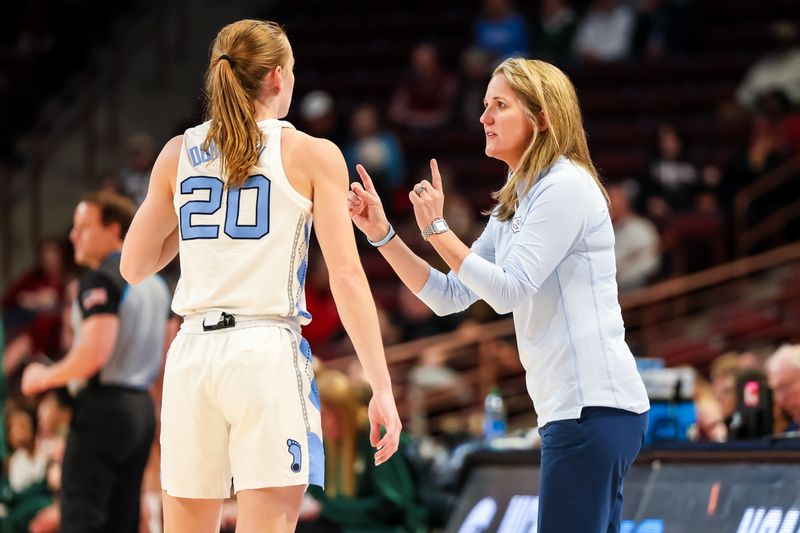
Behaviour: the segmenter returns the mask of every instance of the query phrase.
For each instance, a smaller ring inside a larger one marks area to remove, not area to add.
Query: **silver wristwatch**
[[[427,227],[422,230],[422,236],[426,242],[430,236],[447,232],[450,229],[447,223],[442,217],[436,217]]]

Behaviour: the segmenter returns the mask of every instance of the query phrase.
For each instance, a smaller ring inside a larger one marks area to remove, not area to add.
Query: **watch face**
[[[433,231],[436,233],[440,233],[444,232],[448,230],[448,226],[445,220],[441,219],[440,219],[433,221]]]

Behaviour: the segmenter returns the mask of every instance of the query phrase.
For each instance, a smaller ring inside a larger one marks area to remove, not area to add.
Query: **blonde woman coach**
[[[508,180],[492,197],[497,201],[483,234],[468,248],[448,227],[443,215],[442,179],[435,160],[431,161],[432,181],[422,180],[408,193],[423,236],[452,269],[446,276],[415,255],[393,232],[366,171],[357,167],[364,184],[351,185],[350,214],[355,224],[381,252],[407,287],[439,315],[459,312],[481,298],[499,313],[513,313],[520,356],[527,373],[527,385],[538,415],[542,445],[538,532],[543,533],[606,533],[620,530],[623,478],[640,449],[646,429],[649,401],[626,341],[615,279],[614,239],[607,197],[589,155],[575,88],[564,73],[546,62],[511,58],[498,65],[487,87],[481,119],[486,134],[486,155],[506,162],[509,168]]]

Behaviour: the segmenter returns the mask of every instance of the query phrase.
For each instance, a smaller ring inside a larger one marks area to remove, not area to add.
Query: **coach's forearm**
[[[396,236],[386,244],[379,248],[379,250],[403,283],[414,293],[419,292],[426,283],[429,277],[431,266],[425,261],[414,253],[402,240],[399,236]]]

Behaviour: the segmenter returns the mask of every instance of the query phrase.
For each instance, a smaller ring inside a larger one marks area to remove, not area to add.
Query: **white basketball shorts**
[[[184,498],[228,498],[233,491],[308,484],[324,485],[324,462],[318,392],[312,368],[310,347],[295,328],[276,320],[236,317],[236,326],[212,331],[203,331],[203,315],[186,318],[168,353],[164,378],[161,420],[161,465],[162,487],[169,495]]]

